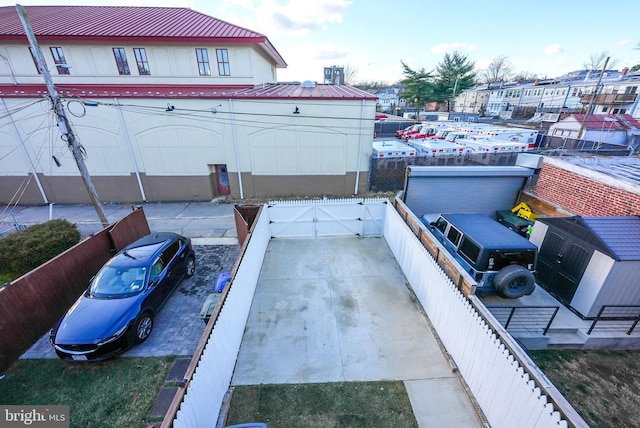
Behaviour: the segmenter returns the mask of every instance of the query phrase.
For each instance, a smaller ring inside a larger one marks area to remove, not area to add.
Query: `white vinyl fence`
[[[384,236],[399,265],[448,352],[454,361],[492,427],[562,427],[587,425],[551,383],[510,337],[502,327],[474,296],[465,297],[453,283],[393,207],[389,204],[384,223]]]
[[[173,427],[182,428],[215,427],[225,395],[229,389],[241,342],[267,246],[270,239],[268,215],[260,215],[256,220],[245,251],[232,281],[228,286],[228,293],[205,348],[199,357],[198,365],[190,381],[182,402],[173,422]]]
[[[409,283],[492,427],[548,427],[587,426],[577,413],[513,341],[503,328],[473,296],[464,297],[425,248],[387,199],[357,199],[272,202],[264,206],[251,232],[213,329],[201,354],[193,357],[197,365],[176,413],[167,415],[162,427],[215,427],[229,387],[268,242],[272,238],[306,238],[349,235],[358,236],[383,235]]]
[[[348,236],[381,236],[382,224],[385,214],[385,206],[389,201],[383,198],[349,198],[345,199],[275,201],[268,203],[268,210],[270,221],[271,236],[279,238],[310,238]]]

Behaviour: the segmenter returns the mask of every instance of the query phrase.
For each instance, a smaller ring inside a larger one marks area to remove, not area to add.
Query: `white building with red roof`
[[[311,195],[352,195],[366,190],[377,97],[353,87],[316,84],[310,81],[289,83],[277,82],[277,69],[288,65],[266,36],[185,8],[86,6],[28,6],[24,8],[85,155],[85,162],[102,202],[190,200],[208,200],[227,193],[235,197]],[[70,151],[56,124],[46,84],[32,56],[26,34],[15,7],[0,7],[0,202],[7,203],[20,193],[19,203],[82,203],[90,201]]]
[[[584,140],[610,144],[627,145],[631,142],[640,137],[640,122],[629,114],[592,114],[588,115],[580,114],[573,114],[550,126],[548,135],[566,138],[580,139]]]

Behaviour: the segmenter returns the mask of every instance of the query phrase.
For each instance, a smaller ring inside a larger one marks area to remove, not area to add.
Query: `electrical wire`
[[[116,109],[133,114],[173,117],[178,117],[184,120],[203,121],[226,125],[240,124],[245,128],[253,130],[265,130],[284,129],[304,133],[325,134],[330,131],[340,135],[350,135],[355,136],[361,134],[361,127],[340,124],[341,121],[356,120],[375,121],[375,119],[356,117],[330,116],[296,116],[294,122],[287,123],[274,123],[274,119],[292,119],[291,114],[284,114],[249,112],[229,112],[217,110],[214,112],[210,109],[189,109],[181,108],[168,111],[166,107],[140,104],[123,104],[102,102],[98,100],[78,98],[74,97],[66,102],[67,109],[71,115],[77,118],[85,117],[87,113],[85,102],[89,102],[93,105]],[[37,153],[35,162],[42,171],[46,170],[41,163],[45,144],[49,141],[50,152],[48,158],[56,160],[63,159],[70,153],[70,148],[65,140],[65,150],[56,150],[56,139],[52,134],[54,127],[54,117],[53,110],[50,106],[44,110],[45,116],[41,123],[29,133],[24,141],[29,140],[37,132],[46,128],[47,132]],[[50,98],[46,97],[14,108],[4,115],[0,119],[13,115],[39,103],[44,107],[44,102],[51,102]],[[306,123],[293,123],[306,121],[309,119],[320,119],[324,121],[336,121],[331,124],[318,125]],[[14,195],[19,195],[15,205],[18,204],[32,177],[32,173],[24,187],[21,185]],[[82,104],[82,113],[76,114],[69,108],[72,103]],[[345,103],[336,103],[324,102],[323,106],[337,106],[344,107]],[[83,157],[87,158],[87,150],[79,144]],[[53,163],[50,159],[48,171],[52,175]],[[15,121],[32,120],[35,116],[29,116]],[[17,147],[0,158],[5,160]],[[50,123],[45,128],[43,124],[48,117]],[[243,100],[233,100],[237,104],[241,104]],[[300,104],[304,105],[305,100],[301,99]]]
[[[132,105],[120,105],[105,103],[105,107],[119,108],[123,111],[137,114],[172,117],[179,117],[183,119],[190,119],[200,121],[204,120],[227,125],[231,125],[232,123],[243,124],[244,127],[257,130],[263,130],[272,129],[278,127],[289,127],[304,126],[311,129],[299,129],[295,132],[322,134],[326,134],[328,129],[337,130],[340,134],[349,135],[360,135],[360,127],[336,124],[326,125],[328,124],[318,125],[297,123],[282,123],[275,126],[273,120],[265,120],[280,117],[289,119],[290,115],[282,115],[254,113],[239,113],[221,112],[213,113],[209,110],[175,109],[169,112],[163,107]],[[349,118],[339,117],[301,116],[295,120],[297,121],[307,118],[345,120]],[[256,115],[261,119],[254,119]],[[245,119],[241,116],[247,116]]]

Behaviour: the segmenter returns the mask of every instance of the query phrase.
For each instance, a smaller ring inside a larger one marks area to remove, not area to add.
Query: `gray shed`
[[[592,217],[572,216],[540,218],[536,221],[530,239],[540,248],[537,267],[538,272],[537,283],[566,305],[585,318],[594,318],[603,305],[640,305],[640,216],[612,216]]]

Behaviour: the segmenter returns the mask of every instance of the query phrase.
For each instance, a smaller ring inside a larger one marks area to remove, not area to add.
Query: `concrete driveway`
[[[277,239],[269,241],[232,380],[232,385],[286,384],[393,380],[404,381],[419,426],[482,426],[470,400],[435,338],[426,319],[405,284],[405,278],[383,238],[337,238],[333,239]]]

